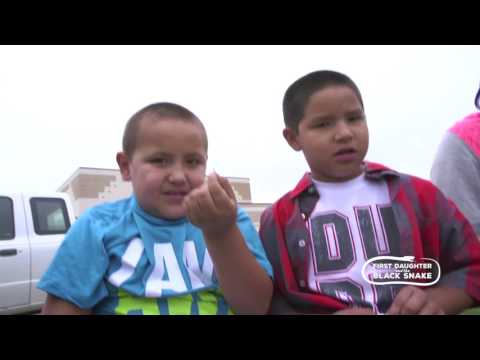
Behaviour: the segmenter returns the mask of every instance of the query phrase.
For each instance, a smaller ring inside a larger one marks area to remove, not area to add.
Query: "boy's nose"
[[[334,137],[335,141],[342,142],[350,140],[353,136],[353,134],[352,130],[349,125],[345,122],[340,120],[337,124],[335,133]]]
[[[180,183],[184,183],[186,180],[186,176],[184,171],[181,167],[176,167],[171,171],[168,178],[171,183],[179,184]]]

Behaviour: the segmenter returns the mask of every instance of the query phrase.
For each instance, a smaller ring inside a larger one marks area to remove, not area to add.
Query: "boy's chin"
[[[157,217],[159,217],[163,219],[172,220],[177,220],[186,217],[186,211],[183,206],[182,206],[175,209],[158,209],[156,213],[157,213]]]
[[[336,172],[335,176],[338,180],[339,181],[346,181],[351,180],[361,175],[364,171],[363,165],[357,165],[353,166],[352,166],[348,169],[341,169],[344,171],[340,171],[342,170]]]

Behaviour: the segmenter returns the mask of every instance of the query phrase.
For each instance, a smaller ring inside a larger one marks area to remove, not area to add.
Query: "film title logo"
[[[362,276],[368,283],[376,285],[403,284],[422,286],[431,286],[439,281],[441,273],[440,265],[436,260],[429,258],[416,258],[412,256],[397,257],[393,256],[380,256],[369,259],[362,268]]]

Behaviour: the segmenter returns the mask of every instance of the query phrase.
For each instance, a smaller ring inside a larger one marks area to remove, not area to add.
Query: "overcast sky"
[[[370,133],[370,146],[366,160],[379,162],[401,171],[428,178],[435,152],[445,130],[457,120],[474,111],[473,99],[480,82],[480,46],[0,46],[0,192],[55,192],[78,167],[116,168],[115,155],[121,148],[121,139],[125,123],[133,113],[148,104],[161,101],[176,102],[192,110],[205,124],[209,138],[209,156],[208,171],[215,169],[220,175],[250,178],[253,202],[272,202],[293,187],[307,169],[303,155],[290,149],[282,137],[283,121],[281,104],[284,92],[293,81],[309,72],[322,69],[331,69],[346,73],[357,83],[363,96]]]

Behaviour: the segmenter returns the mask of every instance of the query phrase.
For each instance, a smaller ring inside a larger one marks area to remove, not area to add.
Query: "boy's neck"
[[[365,171],[363,170],[360,174],[352,178],[345,180],[333,181],[316,180],[313,175],[312,173],[312,180],[315,184],[325,186],[341,186],[345,185],[354,184],[362,181],[365,177]]]

